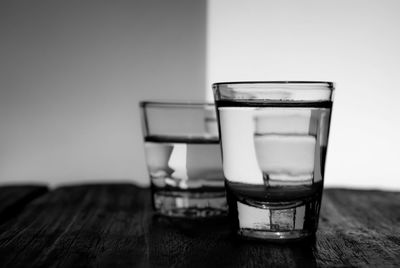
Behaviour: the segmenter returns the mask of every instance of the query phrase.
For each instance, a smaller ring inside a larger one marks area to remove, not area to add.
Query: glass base
[[[301,240],[313,236],[317,230],[320,204],[320,198],[315,196],[291,201],[277,202],[256,201],[247,199],[243,199],[239,200],[228,194],[229,206],[229,215],[231,219],[233,230],[242,238],[259,239],[273,241],[278,241]]]
[[[201,218],[221,216],[227,215],[227,204],[225,194],[225,192],[214,192],[210,193],[206,192],[196,192],[174,191],[158,191],[153,194],[154,207],[157,213],[165,216],[181,218]]]
[[[300,230],[281,232],[266,231],[250,229],[240,229],[237,233],[240,237],[250,239],[260,239],[268,241],[282,242],[290,240],[290,241],[303,240],[314,236],[314,233]]]

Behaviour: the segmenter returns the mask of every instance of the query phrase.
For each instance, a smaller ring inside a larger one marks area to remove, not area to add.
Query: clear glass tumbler
[[[146,162],[151,181],[154,208],[159,214],[175,217],[188,217],[193,218],[226,215],[227,211],[227,204],[226,200],[217,122],[214,104],[206,103],[171,102],[159,102],[145,101],[140,103],[142,114],[142,127],[144,135],[144,141]]]
[[[324,171],[328,140],[334,85],[330,82],[282,81],[275,82],[245,82],[217,83],[213,85],[215,101],[218,117],[223,159],[223,168],[229,208],[229,216],[234,229],[240,236],[271,240],[285,240],[305,238],[315,234],[318,224],[319,213],[323,189]]]

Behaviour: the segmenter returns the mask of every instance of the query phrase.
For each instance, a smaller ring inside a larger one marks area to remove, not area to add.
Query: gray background
[[[206,0],[87,1],[3,0],[0,4],[0,183],[10,183],[31,181],[48,182],[52,185],[88,181],[120,181],[131,180],[144,184],[148,183],[147,173],[145,168],[138,105],[140,99],[205,99]]]

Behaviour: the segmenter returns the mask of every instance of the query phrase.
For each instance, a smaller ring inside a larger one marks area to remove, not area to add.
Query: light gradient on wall
[[[0,183],[31,182],[47,182],[53,185],[69,183],[106,180],[111,181],[129,180],[148,185],[147,172],[145,168],[138,105],[140,99],[204,99],[205,75],[205,53],[206,5],[205,1],[172,0],[118,1],[53,1],[41,0],[35,1],[5,0],[0,3]]]
[[[221,0],[208,2],[207,54],[208,84],[218,81],[264,80],[324,80],[336,82],[335,99],[327,161],[326,178],[326,186],[374,187],[390,189],[400,189],[398,160],[400,129],[400,87],[397,81],[400,74],[400,40],[399,33],[400,17],[398,13],[400,6],[400,1],[377,0],[367,1],[358,0],[352,1],[339,0],[335,1],[323,1]],[[208,89],[208,99],[213,97]]]

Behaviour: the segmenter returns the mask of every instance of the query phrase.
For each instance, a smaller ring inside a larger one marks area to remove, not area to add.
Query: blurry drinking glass
[[[140,103],[142,114],[142,125],[144,136],[146,162],[151,181],[154,209],[161,214],[174,217],[205,217],[222,215],[226,214],[227,208],[225,193],[217,123],[214,104],[204,103],[172,102],[159,102],[145,101]]]

